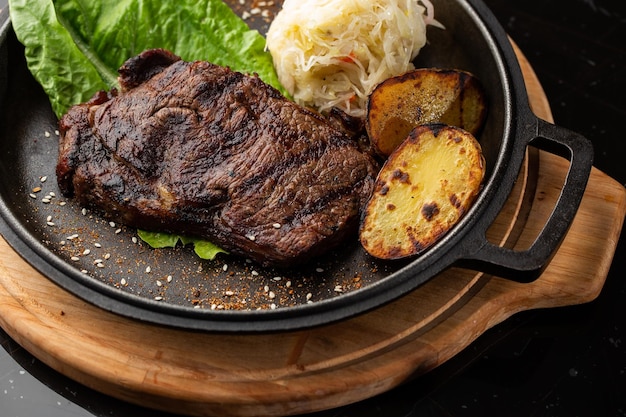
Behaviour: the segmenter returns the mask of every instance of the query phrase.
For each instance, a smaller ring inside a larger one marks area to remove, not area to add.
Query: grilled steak
[[[165,50],[150,50],[128,60],[119,71],[120,91],[100,92],[88,102],[72,107],[60,122],[61,139],[57,171],[59,186],[65,195],[74,197],[83,205],[100,209],[111,219],[136,228],[203,237],[234,253],[244,255],[264,264],[287,266],[302,262],[331,248],[355,231],[361,209],[371,192],[376,174],[375,162],[344,132],[318,114],[290,102],[255,76],[246,75],[206,62],[185,62]]]

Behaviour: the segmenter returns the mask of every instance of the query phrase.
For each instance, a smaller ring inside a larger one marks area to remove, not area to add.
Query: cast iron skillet
[[[62,199],[53,172],[57,156],[56,119],[44,94],[25,68],[23,51],[7,24],[2,29],[0,88],[2,111],[0,117],[0,232],[12,247],[35,268],[63,288],[97,306],[130,318],[191,330],[246,332],[294,330],[341,320],[375,308],[413,290],[451,265],[471,268],[523,282],[534,280],[546,265],[564,237],[580,203],[592,165],[592,147],[584,137],[539,119],[531,113],[520,69],[506,34],[486,6],[479,0],[435,0],[436,17],[447,29],[429,28],[429,45],[420,54],[415,65],[465,69],[476,74],[485,86],[489,102],[489,114],[485,128],[480,137],[488,169],[484,188],[473,207],[453,230],[417,259],[401,262],[379,262],[367,257],[356,241],[310,264],[289,271],[266,269],[242,259],[222,257],[215,261],[200,261],[187,246],[155,251],[133,241],[136,232],[119,225],[111,225],[99,214],[84,211],[70,200]],[[570,167],[562,193],[543,229],[532,246],[523,252],[502,248],[487,241],[486,232],[502,208],[516,180],[527,149],[531,145],[570,159]],[[233,9],[242,12],[238,2],[233,1]],[[255,23],[262,31],[264,22]]]

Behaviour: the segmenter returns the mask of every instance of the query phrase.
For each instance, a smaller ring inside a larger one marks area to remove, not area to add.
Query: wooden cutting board
[[[609,270],[626,213],[626,189],[612,179],[594,168],[580,209],[564,242],[542,276],[531,284],[521,284],[456,268],[447,271],[401,299],[359,317],[314,329],[276,334],[243,335],[190,332],[143,323],[105,312],[69,294],[35,271],[0,238],[0,324],[7,333],[36,357],[61,373],[103,393],[151,408],[192,415],[241,416],[274,416],[298,414],[336,407],[367,398],[391,389],[409,378],[431,370],[461,351],[486,330],[522,310],[569,305],[589,302],[599,294]],[[490,237],[504,243],[517,242],[518,247],[528,245],[543,225],[561,189],[568,162],[550,154],[539,152],[529,157],[509,202],[490,231]],[[551,121],[550,109],[538,80],[522,55],[518,53],[535,114]]]

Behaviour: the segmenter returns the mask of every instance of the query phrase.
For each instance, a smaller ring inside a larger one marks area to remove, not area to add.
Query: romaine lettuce
[[[153,248],[174,248],[179,242],[183,245],[194,244],[194,251],[200,258],[204,259],[213,260],[220,253],[229,253],[212,243],[201,239],[199,239],[157,232],[138,230],[137,233],[141,239]]]
[[[116,87],[117,69],[129,58],[151,48],[166,48],[186,60],[205,60],[246,73],[257,73],[262,80],[284,92],[275,73],[270,54],[265,51],[265,39],[256,31],[252,30],[221,0],[9,0],[12,23],[17,37],[24,46],[29,69],[48,95],[55,114],[60,117],[70,106],[88,100],[96,91]]]

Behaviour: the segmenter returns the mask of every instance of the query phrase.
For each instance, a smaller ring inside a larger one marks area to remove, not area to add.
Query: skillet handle
[[[545,151],[562,156],[570,161],[570,166],[560,195],[553,210],[540,233],[529,248],[521,251],[500,247],[487,241],[486,237],[482,236],[483,244],[476,245],[479,249],[464,259],[472,263],[479,262],[479,270],[519,282],[530,282],[538,278],[556,252],[573,221],[583,196],[593,163],[593,149],[591,144],[587,139],[580,135],[537,118],[537,136],[528,143]]]

